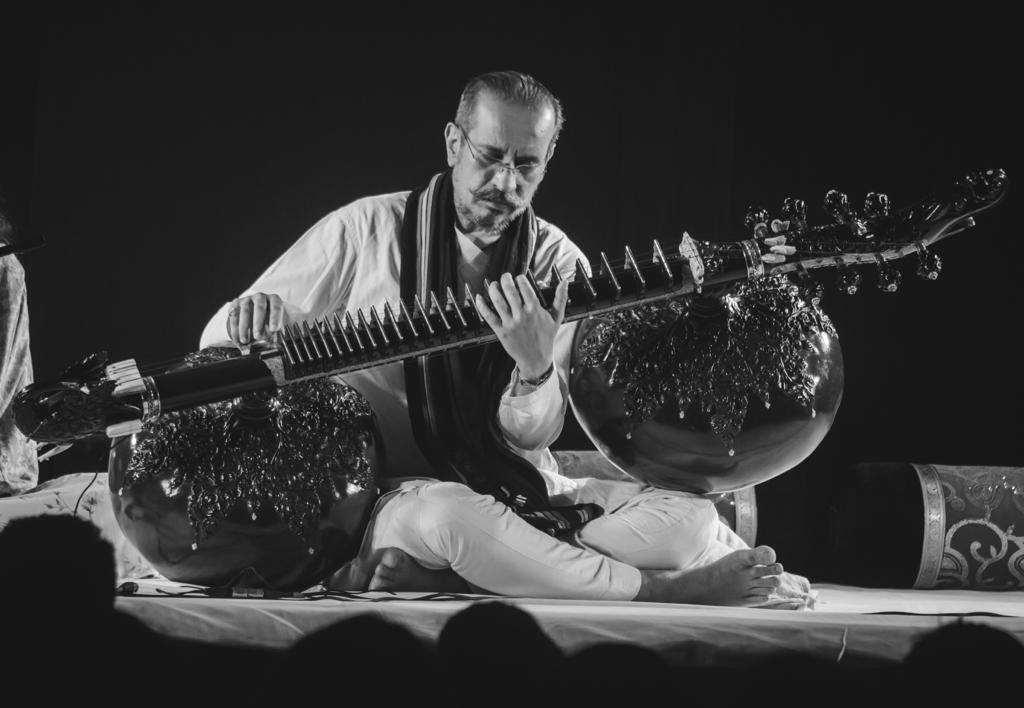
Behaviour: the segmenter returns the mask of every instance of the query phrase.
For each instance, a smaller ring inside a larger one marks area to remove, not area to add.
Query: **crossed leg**
[[[657,568],[643,570],[599,552],[560,541],[532,527],[502,505],[459,484],[440,482],[420,482],[405,486],[378,513],[371,530],[372,551],[380,558],[369,584],[370,589],[418,590],[466,590],[451,573],[463,579],[469,587],[503,595],[589,599],[639,600],[709,604],[746,605],[758,604],[780,587],[782,570],[769,547],[730,549],[720,557],[688,570]]]

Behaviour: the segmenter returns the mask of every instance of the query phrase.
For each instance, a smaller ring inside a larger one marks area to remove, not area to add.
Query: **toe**
[[[782,565],[777,563],[772,563],[772,564],[757,566],[753,569],[754,573],[754,577],[777,576],[782,574]]]
[[[767,546],[758,546],[760,547],[738,550],[729,556],[731,562],[736,563],[741,566],[764,566],[773,563],[775,558],[774,550]]]

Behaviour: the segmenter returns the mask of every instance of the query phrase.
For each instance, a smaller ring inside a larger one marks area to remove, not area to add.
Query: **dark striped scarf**
[[[501,395],[511,376],[514,363],[497,341],[487,345],[453,349],[437,355],[416,357],[405,361],[405,375],[409,412],[415,439],[439,479],[458,481],[509,506],[531,524],[553,535],[578,529],[602,512],[599,506],[591,504],[552,508],[543,479],[536,468],[509,448],[496,421]],[[408,200],[401,230],[401,297],[409,303],[415,294],[428,303],[431,290],[440,297],[448,287],[456,288],[460,253],[455,234],[456,219],[450,170],[434,176],[425,188],[413,191]],[[487,279],[497,281],[502,273],[524,274],[533,258],[537,240],[537,219],[530,207],[508,227],[496,245],[487,267]]]

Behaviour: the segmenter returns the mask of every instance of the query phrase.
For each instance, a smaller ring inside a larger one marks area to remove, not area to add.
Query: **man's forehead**
[[[515,138],[523,139],[528,138],[544,140],[552,135],[555,123],[554,109],[546,102],[536,107],[532,107],[507,101],[489,91],[484,90],[478,97],[473,115],[472,128],[482,139]]]

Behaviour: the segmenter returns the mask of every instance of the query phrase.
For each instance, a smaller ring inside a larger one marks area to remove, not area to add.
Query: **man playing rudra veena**
[[[496,594],[538,597],[751,605],[781,596],[791,608],[807,605],[808,580],[784,572],[770,546],[749,547],[721,521],[711,501],[694,494],[658,489],[641,483],[561,476],[549,448],[561,431],[568,396],[567,373],[574,326],[563,324],[568,285],[583,254],[559,228],[535,216],[530,203],[553,158],[563,119],[560,102],[538,81],[517,71],[479,75],[465,86],[455,118],[443,132],[449,170],[434,176],[423,188],[360,199],[325,216],[259,277],[242,296],[226,304],[206,326],[200,345],[247,345],[273,336],[284,324],[389,305],[396,310],[417,295],[472,292],[481,315],[497,336],[498,343],[366,369],[342,378],[369,399],[385,442],[384,494],[355,494],[342,502],[353,521],[365,517],[366,505],[376,504],[358,556],[332,575],[328,584],[338,589],[440,590],[469,587]],[[549,308],[544,307],[524,273],[546,280],[553,267],[563,276]],[[553,512],[568,520],[572,531],[559,537],[538,528]],[[530,486],[518,480],[533,480],[534,498],[524,505]],[[605,514],[583,513],[596,503]]]

